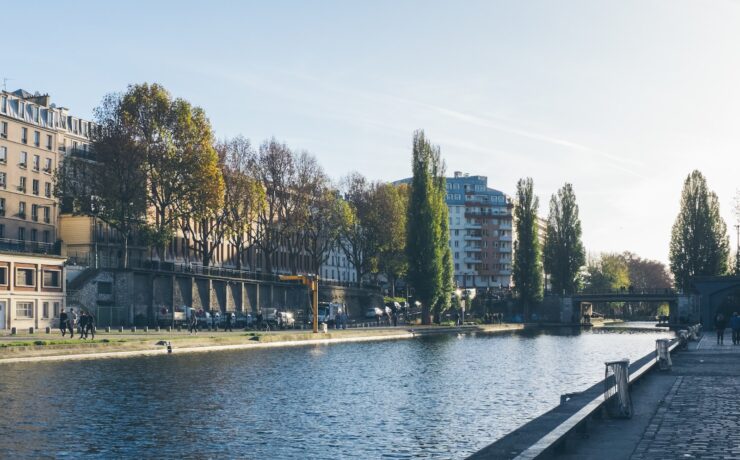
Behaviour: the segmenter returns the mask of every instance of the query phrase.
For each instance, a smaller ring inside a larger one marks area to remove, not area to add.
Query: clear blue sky
[[[450,172],[458,170],[489,176],[489,185],[511,194],[519,176],[533,176],[544,216],[550,196],[565,181],[573,182],[581,207],[585,242],[590,252],[632,250],[643,256],[666,261],[670,229],[677,212],[682,181],[693,168],[702,170],[719,196],[735,247],[734,217],[731,211],[740,165],[740,3],[731,1],[467,1],[463,2],[397,1],[143,2],[7,2],[1,6],[5,24],[0,76],[9,78],[8,87],[51,93],[52,100],[87,118],[106,92],[122,91],[130,83],[155,81],[206,110],[219,137],[243,134],[257,143],[273,135],[295,148],[312,151],[335,179],[355,169],[374,179],[393,180],[409,175],[412,130],[422,127],[433,141],[440,144]]]

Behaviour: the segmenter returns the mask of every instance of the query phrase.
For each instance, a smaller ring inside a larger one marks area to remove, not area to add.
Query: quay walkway
[[[594,421],[585,433],[569,442],[566,449],[552,458],[578,460],[597,458],[601,460],[618,459],[644,460],[649,459],[740,459],[740,345],[732,345],[729,329],[724,338],[724,345],[716,345],[716,333],[708,330],[698,343],[691,343],[688,350],[673,354],[673,368],[670,372],[651,371],[632,388],[632,395],[635,413],[631,420],[602,419]]]

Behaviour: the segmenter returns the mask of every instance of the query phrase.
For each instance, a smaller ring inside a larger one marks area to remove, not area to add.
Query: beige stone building
[[[54,172],[63,155],[85,155],[89,146],[92,124],[87,121],[71,116],[66,108],[51,105],[49,95],[31,94],[22,90],[12,92],[0,91],[0,249],[46,253],[58,253],[54,246],[59,238],[58,232],[59,206],[54,194]]]
[[[0,251],[0,331],[15,328],[20,331],[30,328],[39,329],[58,326],[59,313],[64,306],[65,298],[65,277],[64,258],[51,255],[41,255]]]

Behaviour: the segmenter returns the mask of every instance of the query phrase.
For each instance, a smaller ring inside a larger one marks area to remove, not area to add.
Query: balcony
[[[33,242],[29,241],[3,238],[0,238],[0,250],[16,252],[43,254],[49,254],[58,255],[60,247],[52,243]]]
[[[467,241],[480,241],[482,240],[482,236],[480,235],[465,235],[464,238]]]
[[[464,257],[463,260],[464,263],[473,264],[481,264],[483,261],[480,259],[479,259],[472,257]]]
[[[462,250],[467,251],[481,252],[482,250],[482,248],[478,246],[466,246],[462,248],[464,249]]]

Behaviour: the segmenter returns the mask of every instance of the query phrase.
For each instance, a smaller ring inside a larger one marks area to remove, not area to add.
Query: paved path
[[[566,452],[555,458],[573,460],[596,458],[601,460],[618,459],[646,460],[661,459],[740,459],[740,345],[733,346],[729,332],[725,337],[724,345],[716,346],[716,336],[710,330],[698,344],[692,344],[690,350],[674,355],[672,372],[668,373],[652,372],[632,389],[635,416],[630,420],[605,419],[593,424],[587,437],[571,441]]]
[[[682,354],[675,360],[673,374],[677,376],[676,381],[653,417],[631,458],[635,460],[662,458],[740,459],[740,346],[732,345],[731,337],[727,334],[723,345],[717,345],[714,333],[707,333],[695,350]]]

